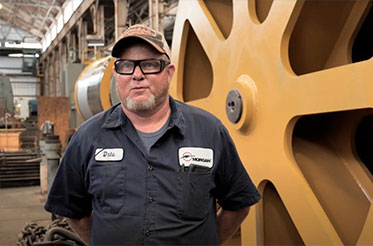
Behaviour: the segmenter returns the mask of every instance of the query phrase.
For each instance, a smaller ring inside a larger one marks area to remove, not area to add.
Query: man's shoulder
[[[117,104],[106,110],[100,112],[96,114],[81,124],[82,125],[78,128],[78,132],[88,132],[93,133],[103,129],[103,126],[112,115],[115,111],[118,111],[118,107],[120,107],[120,104]],[[119,118],[119,113],[118,116]]]
[[[197,118],[201,118],[215,122],[219,122],[220,124],[220,121],[216,116],[209,112],[201,108],[191,105],[185,103],[177,100],[175,100],[175,103],[178,108],[185,117]]]
[[[209,112],[201,108],[191,105],[185,103],[180,101],[175,100],[175,102],[176,106],[183,116],[186,122],[186,124],[194,129],[199,129],[203,131],[208,131],[213,132],[212,130],[214,129],[220,132],[221,128],[224,128],[222,122],[216,116]]]

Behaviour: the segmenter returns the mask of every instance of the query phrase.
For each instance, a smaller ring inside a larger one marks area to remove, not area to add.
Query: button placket
[[[153,181],[154,183],[154,177],[153,177],[155,169],[153,165],[152,164],[151,157],[149,157],[147,165],[147,173],[146,175],[147,179],[146,186],[147,196],[146,201],[148,205],[145,206],[146,210],[146,216],[145,227],[146,231],[144,232],[144,236],[148,238],[152,237],[153,231],[152,233],[151,229],[154,223],[154,217],[153,219],[154,213],[154,208],[153,203],[155,199],[153,198],[154,186]]]

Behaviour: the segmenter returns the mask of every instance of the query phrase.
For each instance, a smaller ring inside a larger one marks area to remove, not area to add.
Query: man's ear
[[[175,66],[172,64],[171,63],[168,67],[167,71],[168,73],[168,83],[170,84],[172,80],[173,75],[174,75],[175,70]]]

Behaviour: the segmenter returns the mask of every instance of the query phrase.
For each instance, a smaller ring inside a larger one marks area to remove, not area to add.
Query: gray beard
[[[130,111],[135,112],[148,111],[154,109],[156,105],[155,100],[155,98],[154,94],[151,94],[148,100],[144,102],[137,102],[133,101],[130,97],[127,97],[124,102],[124,106]]]

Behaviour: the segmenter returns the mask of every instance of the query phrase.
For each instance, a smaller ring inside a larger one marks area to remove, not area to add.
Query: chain
[[[65,219],[56,218],[58,219],[53,220],[51,224],[46,228],[43,226],[39,226],[35,223],[30,223],[26,225],[18,236],[17,246],[28,246],[65,245],[75,246],[76,245],[85,245],[83,241],[75,234]]]
[[[29,246],[33,245],[34,242],[42,242],[44,239],[45,234],[47,230],[46,229],[44,226],[39,226],[35,223],[29,223],[22,229],[21,234],[18,235],[18,240],[17,245],[20,246]]]
[[[50,225],[49,225],[47,229],[49,229],[47,230],[51,229],[55,227],[58,227],[63,228],[69,231],[73,232],[72,228],[70,226],[67,222],[65,218],[57,218],[55,219],[54,219]]]

